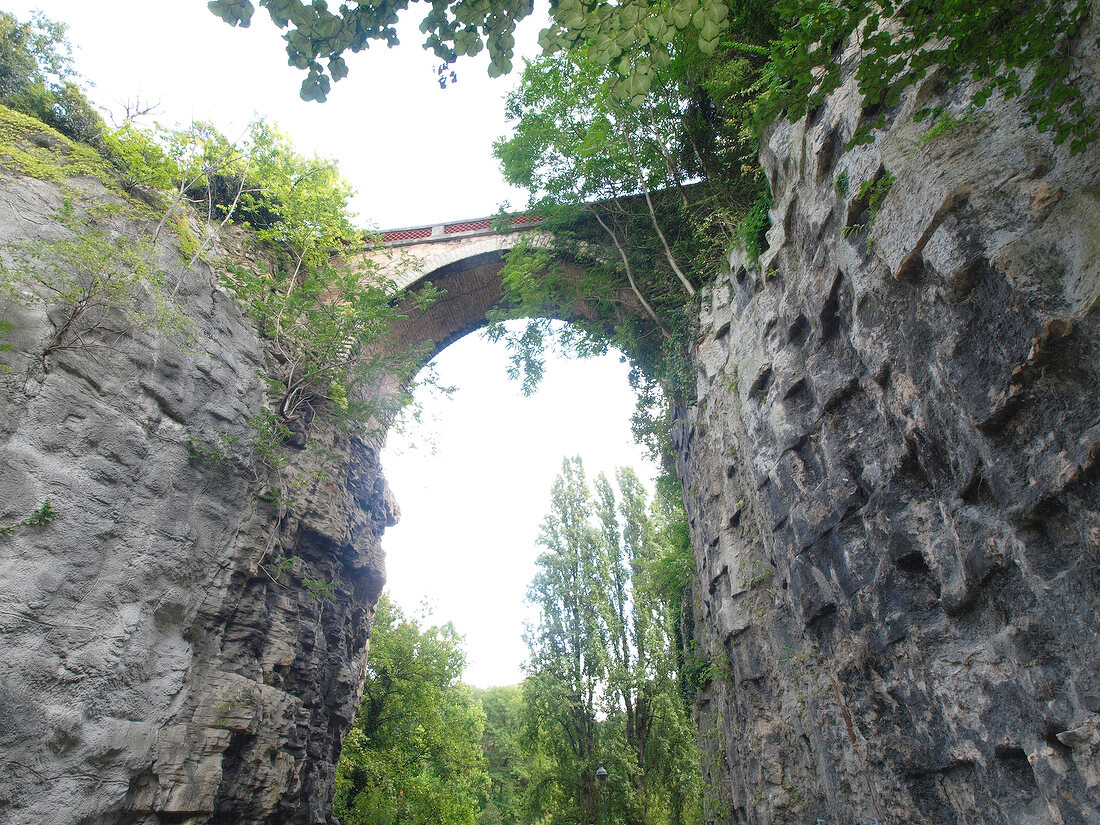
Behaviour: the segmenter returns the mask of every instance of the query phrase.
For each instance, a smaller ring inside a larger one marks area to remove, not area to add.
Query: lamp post
[[[609,825],[609,815],[607,801],[607,788],[608,772],[601,763],[596,772],[596,776],[599,781],[601,804],[603,811],[604,825]]]

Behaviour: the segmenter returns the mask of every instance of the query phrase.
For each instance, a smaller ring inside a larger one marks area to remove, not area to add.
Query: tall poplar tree
[[[538,570],[529,589],[528,600],[539,609],[538,623],[526,635],[530,653],[525,690],[528,731],[549,758],[538,775],[531,778],[535,807],[570,822],[595,823],[599,808],[595,773],[598,766],[598,704],[606,667],[600,629],[601,616],[596,603],[599,592],[599,537],[592,524],[592,502],[581,459],[563,459],[562,471],[552,486],[550,509],[543,522],[538,542],[545,549],[537,561]]]
[[[528,796],[531,815],[559,823],[613,823],[625,825],[685,825],[698,819],[699,769],[692,728],[678,691],[674,634],[654,574],[668,553],[659,540],[669,532],[654,522],[645,489],[631,469],[616,472],[617,489],[601,474],[594,483],[595,495],[587,484],[580,458],[566,459],[552,489],[551,502],[539,540],[544,548],[528,599],[540,610],[539,621],[528,636],[531,655],[524,690],[532,768]],[[601,809],[595,769],[603,762],[609,774],[606,812]]]

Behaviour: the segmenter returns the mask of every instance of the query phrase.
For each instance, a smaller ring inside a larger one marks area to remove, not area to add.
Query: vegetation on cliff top
[[[193,326],[179,297],[193,265],[205,256],[255,321],[268,350],[268,404],[254,415],[252,436],[233,449],[225,437],[217,445],[192,438],[192,455],[229,457],[249,443],[252,449],[239,455],[282,508],[292,502],[290,491],[298,481],[287,468],[286,441],[306,442],[318,414],[356,431],[405,401],[356,391],[386,374],[407,382],[420,364],[420,352],[392,344],[392,323],[402,317],[402,294],[368,261],[354,267],[336,259],[369,243],[353,225],[347,206],[351,191],[332,161],[301,156],[275,127],[256,121],[241,140],[233,144],[209,124],[195,123],[186,128],[141,127],[130,120],[112,129],[96,115],[73,121],[72,112],[93,111],[74,80],[64,26],[38,16],[25,23],[0,12],[0,98],[19,110],[0,104],[0,165],[10,174],[49,181],[62,187],[63,207],[56,216],[57,238],[7,244],[0,252],[0,310],[15,312],[20,305],[44,305],[53,330],[27,368],[27,379],[50,372],[52,360],[65,351],[110,348],[138,334],[181,335],[184,345]],[[429,286],[406,305],[418,309],[436,298]],[[170,248],[179,253],[179,266],[167,266]],[[247,229],[225,236],[230,222]],[[250,252],[244,257],[225,251],[240,246]],[[10,345],[2,347],[8,359],[15,356]],[[5,318],[0,334],[13,327]]]

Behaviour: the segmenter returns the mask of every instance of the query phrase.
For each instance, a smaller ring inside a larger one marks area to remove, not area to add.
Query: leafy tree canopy
[[[521,740],[523,712],[523,693],[519,686],[501,686],[475,691],[475,695],[480,702],[486,717],[482,748],[488,767],[489,785],[483,798],[478,821],[480,825],[526,825],[523,799],[528,783],[530,769],[527,752]]]
[[[796,116],[815,106],[839,84],[841,45],[857,32],[861,50],[860,88],[868,106],[893,103],[904,89],[923,78],[935,66],[943,66],[951,81],[969,73],[984,83],[974,101],[979,106],[995,91],[1010,97],[1026,93],[1030,118],[1042,130],[1053,130],[1058,143],[1069,139],[1077,152],[1095,138],[1094,122],[1085,115],[1064,49],[1088,17],[1091,0],[909,0],[859,0],[843,3],[815,0],[620,0],[551,0],[549,25],[539,36],[544,52],[583,51],[588,59],[613,70],[617,97],[635,101],[686,45],[706,56],[720,51],[724,42],[769,53],[769,65],[760,94],[760,124],[784,112]],[[290,64],[307,71],[300,94],[307,100],[325,100],[332,83],[348,75],[344,52],[359,52],[373,41],[397,44],[396,22],[411,0],[343,3],[333,12],[325,0],[257,0],[278,27],[284,29]],[[433,0],[421,23],[425,44],[447,64],[488,49],[491,76],[512,70],[515,24],[533,11],[533,0]],[[210,0],[210,11],[232,25],[248,26],[257,5],[251,0]],[[780,24],[776,35],[767,31],[776,19]]]
[[[650,67],[649,53],[662,60],[676,32],[690,29],[696,32],[700,48],[711,53],[716,48],[719,31],[727,25],[728,7],[720,0],[678,0],[674,3],[640,0],[611,3],[604,0],[555,0],[550,6],[551,22],[539,39],[548,52],[590,42],[598,48],[605,64],[615,60],[624,76],[635,71],[643,78]],[[325,0],[257,0],[278,27],[288,30],[285,36],[290,64],[308,72],[301,89],[303,99],[324,101],[334,81],[340,80],[349,72],[342,54],[364,50],[374,40],[392,46],[398,43],[396,28],[399,14],[408,8],[411,0],[385,0],[368,3],[342,3],[334,13]],[[490,58],[490,76],[498,76],[512,70],[515,25],[533,12],[533,0],[433,0],[419,27],[426,36],[424,45],[448,65],[461,56],[474,56],[486,48]],[[249,0],[210,0],[208,8],[231,25],[249,26],[257,4]]]
[[[678,617],[667,609],[668,590],[655,586],[654,574],[668,554],[682,551],[660,544],[677,532],[666,521],[683,522],[683,513],[667,506],[654,510],[638,477],[629,468],[617,471],[614,484],[601,474],[590,487],[580,458],[563,460],[562,471],[553,484],[549,509],[538,540],[543,549],[527,598],[540,613],[527,638],[530,654],[523,691],[526,714],[526,745],[531,754],[527,798],[530,817],[555,823],[596,821],[601,812],[617,825],[679,825],[697,820],[699,779],[692,729],[677,687]],[[602,762],[610,774],[607,803],[599,799],[596,769]],[[673,598],[681,606],[685,594],[681,591]]]
[[[0,15],[0,97],[7,101],[33,84],[58,84],[73,74],[71,52],[71,47],[67,41],[65,24],[50,20],[39,12],[34,13],[29,21],[21,22],[9,13],[3,11]]]
[[[0,11],[0,103],[41,120],[71,138],[97,144],[104,129],[103,121],[78,84],[78,77],[73,68],[70,45],[67,39],[65,24],[51,20],[36,11],[28,21],[21,22],[9,13]]]
[[[452,625],[425,626],[417,619],[408,617],[383,594],[374,619],[363,700],[354,727],[345,739],[337,770],[334,814],[346,825],[474,825],[488,777],[481,749],[485,715],[470,689],[458,682],[465,662],[460,638]]]

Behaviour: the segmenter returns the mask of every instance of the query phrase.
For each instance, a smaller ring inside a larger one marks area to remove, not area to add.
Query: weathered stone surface
[[[15,371],[0,374],[0,524],[15,526],[0,547],[0,823],[327,822],[340,742],[356,711],[370,616],[384,577],[378,538],[395,511],[378,466],[375,446],[329,432],[314,432],[311,442],[330,454],[305,450],[292,457],[293,468],[308,480],[291,510],[258,498],[263,482],[249,453],[250,419],[261,409],[263,352],[253,329],[207,267],[185,273],[174,249],[165,245],[158,259],[197,326],[193,353],[145,332],[87,351],[57,352],[47,373],[37,365],[53,325],[40,305],[4,315],[15,323],[3,361]],[[0,243],[62,237],[68,231],[50,219],[67,195],[59,184],[5,176],[0,181]],[[58,516],[40,527],[19,524],[48,498]],[[312,597],[304,579],[333,582],[335,599]],[[95,181],[77,182],[93,202],[112,199]],[[194,457],[191,442],[224,449],[221,459]],[[280,560],[297,558],[282,576],[272,570]]]
[[[174,250],[165,245],[159,262],[197,326],[194,353],[144,333],[90,352],[58,352],[44,372],[40,354],[55,325],[40,307],[16,312],[6,361],[15,372],[0,372],[0,524],[17,526],[0,544],[0,645],[9,653],[0,664],[0,823],[323,823],[329,821],[335,764],[359,701],[370,618],[385,577],[379,537],[398,513],[378,464],[378,444],[313,427],[308,449],[292,452],[290,470],[301,479],[291,508],[265,499],[268,479],[250,453],[252,417],[262,409],[264,353],[254,330],[208,268],[184,273]],[[513,241],[494,237],[464,245],[432,244],[401,283],[430,278],[448,297],[397,326],[399,346],[428,344],[428,356],[480,325],[501,296],[501,251]],[[66,195],[58,184],[0,176],[0,243],[57,239],[67,232],[53,217]],[[59,517],[40,529],[18,524],[48,497]],[[101,203],[114,197],[95,181],[84,181],[84,202]],[[231,237],[220,241],[221,253],[244,260],[251,254]],[[332,600],[311,592],[309,580],[334,584]],[[392,376],[372,388],[382,395],[398,388]]]
[[[906,101],[874,145],[841,151],[862,115],[849,83],[809,120],[775,128],[762,153],[776,201],[769,248],[758,264],[738,256],[704,301],[697,351],[699,405],[682,417],[676,436],[700,575],[690,635],[712,664],[696,705],[717,820],[744,823],[1100,823],[1100,159],[1096,150],[1075,158],[1025,127],[1018,106],[998,103],[927,143]],[[397,513],[378,467],[376,444],[318,430],[291,462],[305,483],[291,509],[265,500],[249,449],[251,417],[261,408],[263,352],[255,333],[209,270],[184,273],[167,246],[160,261],[198,327],[196,353],[149,335],[123,338],[94,353],[58,353],[45,373],[37,357],[54,324],[41,308],[18,313],[0,382],[0,524],[13,526],[0,549],[0,823],[326,823],[339,744],[356,711],[371,611],[385,575],[378,538]],[[498,299],[501,238],[477,248],[428,247],[407,278],[431,277],[449,296],[398,330],[403,342],[443,346],[478,325]],[[65,197],[58,184],[3,176],[0,186],[0,241],[58,237],[65,230],[50,219]],[[859,185],[897,176],[871,230]],[[916,97],[963,114],[963,91],[942,92],[931,78]],[[49,526],[19,524],[48,497],[58,514]],[[1074,56],[1087,78],[1100,77],[1097,49]],[[224,448],[224,461],[192,456],[192,441]],[[305,580],[333,582],[336,599],[314,598]],[[111,199],[93,180],[84,183],[93,199]]]
[[[862,115],[850,83],[807,120],[775,127],[761,152],[775,199],[768,249],[758,267],[738,258],[705,300],[697,352],[699,403],[683,417],[676,433],[701,582],[693,617],[695,642],[727,676],[711,680],[698,694],[697,717],[716,794],[709,816],[738,823],[1053,823],[1100,824],[1098,729],[1100,704],[1100,150],[1075,156],[1026,126],[1018,104],[992,103],[960,126],[926,142],[906,100],[873,145],[841,151]],[[897,177],[870,230],[858,186],[889,172]],[[964,90],[941,92],[931,79],[916,97],[963,115]],[[1073,59],[1097,78],[1096,20]],[[1095,112],[1100,101],[1092,79],[1087,103]]]

